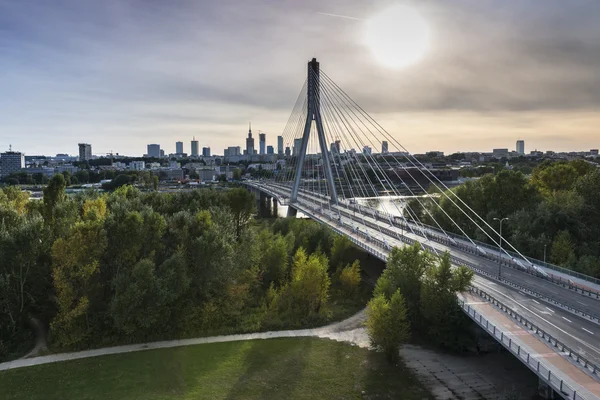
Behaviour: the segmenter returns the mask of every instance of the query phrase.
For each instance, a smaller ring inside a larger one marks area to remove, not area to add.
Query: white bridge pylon
[[[309,139],[311,129],[313,121],[315,122],[321,152],[323,159],[323,165],[330,196],[330,202],[334,204],[338,202],[336,189],[333,177],[329,155],[323,127],[320,106],[320,78],[319,63],[314,57],[308,64],[307,105],[308,109],[300,151],[299,151],[295,177],[291,192],[290,203],[296,203]]]

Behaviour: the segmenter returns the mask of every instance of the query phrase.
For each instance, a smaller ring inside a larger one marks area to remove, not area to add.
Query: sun
[[[428,24],[414,8],[402,5],[395,5],[371,17],[366,23],[365,41],[377,59],[383,64],[390,67],[399,68],[407,66],[416,62],[428,51],[430,39],[430,32]]]

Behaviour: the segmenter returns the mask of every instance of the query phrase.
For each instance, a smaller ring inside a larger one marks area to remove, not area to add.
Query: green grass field
[[[98,357],[37,366],[0,372],[0,399],[108,400],[127,399],[161,400],[182,399],[271,399],[283,400],[302,399],[388,399],[419,400],[433,398],[405,366],[390,366],[381,354],[330,340],[307,338],[290,338],[209,344]]]

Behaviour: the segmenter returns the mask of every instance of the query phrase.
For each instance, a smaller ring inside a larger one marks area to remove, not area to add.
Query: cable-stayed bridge
[[[284,141],[291,151],[278,166],[273,179],[246,182],[247,187],[259,194],[262,201],[271,201],[288,206],[289,216],[299,212],[350,238],[354,243],[385,262],[392,247],[420,242],[421,246],[435,254],[449,252],[454,265],[466,265],[477,274],[470,292],[458,296],[465,313],[538,375],[550,396],[553,392],[567,399],[600,399],[600,281],[532,259],[521,253],[460,198],[447,188],[448,171],[429,168],[415,157],[320,69],[315,58],[308,63],[308,74],[283,132]],[[467,235],[464,228],[456,219],[456,214],[467,218],[492,244],[480,243]],[[448,233],[431,213],[427,205],[438,208],[459,234]],[[449,212],[439,205],[442,197],[454,208]],[[424,224],[420,217],[425,212],[430,224]],[[432,188],[435,195],[426,195]]]

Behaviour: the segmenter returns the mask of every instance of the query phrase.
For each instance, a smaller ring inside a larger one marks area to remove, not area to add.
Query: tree
[[[434,258],[428,251],[422,251],[420,244],[417,242],[411,246],[406,246],[401,249],[394,247],[390,253],[386,267],[383,273],[378,280],[376,286],[374,293],[375,296],[382,294],[388,301],[399,288],[405,300],[408,312],[408,318],[414,331],[419,329],[422,322],[420,315],[421,289],[421,280],[426,271],[432,267],[434,262]]]
[[[114,322],[114,326],[129,336],[138,337],[146,340],[153,332],[166,330],[165,326],[169,323],[175,310],[174,306],[187,290],[190,282],[186,273],[185,259],[181,253],[176,253],[157,268],[152,260],[144,259],[135,264],[132,268],[119,276],[115,282],[116,290],[110,306],[110,314]]]
[[[385,353],[387,358],[390,363],[395,363],[398,359],[398,355],[399,347],[409,339],[410,335],[410,324],[408,320],[406,306],[402,294],[398,288],[388,300],[383,294],[379,294],[369,301],[367,308],[367,318],[366,325],[370,340],[372,345]]]
[[[51,225],[54,221],[54,214],[57,206],[66,199],[66,192],[65,194],[66,182],[64,176],[61,174],[55,174],[52,178],[46,188],[43,189],[43,198],[44,210],[43,214],[45,222]]]
[[[570,233],[567,231],[560,231],[555,237],[552,243],[551,252],[551,258],[552,262],[558,265],[565,265],[569,263],[574,261],[575,256],[574,251],[574,247]]]
[[[80,169],[75,173],[75,177],[76,177],[79,183],[88,183],[90,180],[90,174],[88,170],[84,169]]]
[[[547,196],[552,194],[557,191],[570,190],[574,185],[579,177],[581,177],[594,170],[593,166],[583,160],[576,160],[569,162],[544,162],[534,169],[532,174],[531,181],[534,186],[538,188],[540,192]]]
[[[464,291],[472,281],[473,275],[472,271],[463,266],[453,270],[451,268],[450,256],[447,251],[442,256],[437,264],[431,267],[427,272],[423,280],[421,292],[421,317],[425,323],[425,333],[432,344],[457,351],[463,351],[468,345],[469,320],[464,314],[457,302],[456,292]]]
[[[292,265],[292,274],[290,283],[277,291],[271,286],[273,292],[271,304],[271,308],[291,315],[297,320],[303,320],[303,319],[319,313],[329,297],[329,289],[331,282],[328,273],[328,260],[324,255],[316,253],[307,256],[306,252],[303,248],[299,248],[293,256]]]
[[[358,260],[355,260],[355,262],[351,264],[346,265],[340,272],[339,277],[340,286],[342,290],[347,296],[351,298],[356,295],[359,286],[361,281],[360,268],[360,264]]]
[[[353,247],[352,243],[348,237],[343,235],[335,235],[333,241],[333,245],[331,249],[330,263],[331,263],[332,270],[336,270],[336,269],[344,264],[351,262],[349,255],[350,251],[349,250]]]
[[[227,192],[227,201],[234,218],[236,229],[236,235],[238,239],[240,238],[243,230],[247,223],[249,222],[250,218],[255,211],[255,200],[253,194],[242,188],[236,188]]]
[[[95,287],[94,277],[99,273],[99,261],[106,248],[106,233],[103,228],[101,221],[78,222],[72,229],[67,238],[57,238],[52,247],[52,260],[53,278],[58,312],[51,324],[51,328],[55,342],[60,348],[67,348],[80,345],[88,340],[92,331],[92,327],[89,321],[88,314],[91,304],[91,297]]]
[[[11,177],[5,180],[5,181],[7,185],[12,186],[16,186],[20,183],[18,179],[13,177]]]
[[[70,186],[72,184],[71,177],[71,173],[68,171],[63,171],[62,174],[63,175],[65,180],[66,186]]]
[[[274,235],[270,234],[266,235],[262,234],[257,238],[263,242],[262,246],[260,266],[263,274],[263,285],[268,288],[272,283],[277,286],[281,286],[287,281],[289,273],[288,266],[289,253],[288,244],[284,238],[280,234]],[[263,232],[268,233],[265,229]]]
[[[233,180],[240,180],[242,175],[242,172],[240,168],[236,168],[234,169],[233,170]]]

